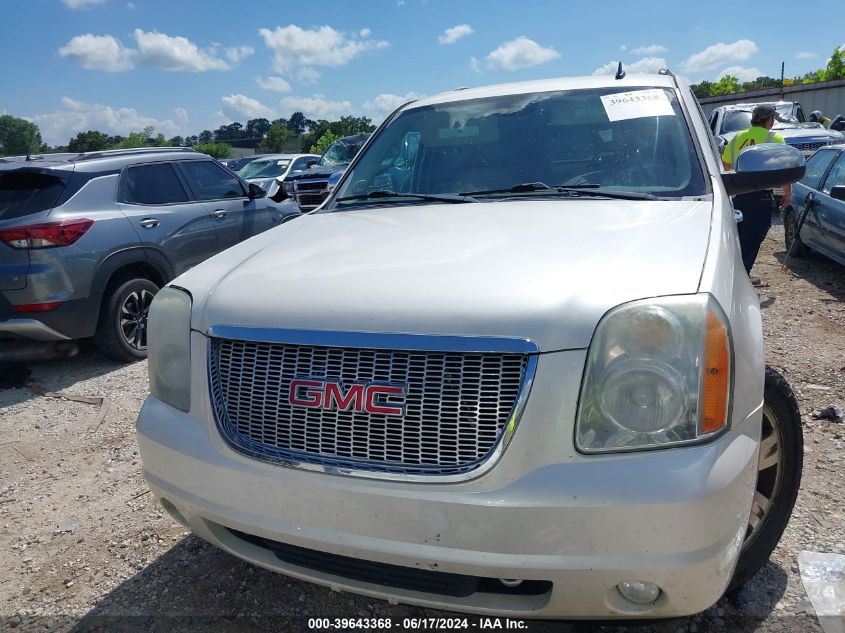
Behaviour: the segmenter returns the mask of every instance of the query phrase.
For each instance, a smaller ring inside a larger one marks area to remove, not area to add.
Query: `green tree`
[[[308,121],[302,112],[294,112],[291,116],[287,123],[288,128],[293,132],[297,134],[302,134],[305,130],[307,126],[307,121]]]
[[[329,130],[328,129],[310,149],[310,153],[319,154],[324,153],[331,143],[340,138]]]
[[[67,148],[71,152],[84,152],[104,150],[110,148],[109,137],[107,134],[97,131],[90,131],[81,132],[69,141]]]
[[[340,119],[330,124],[330,128],[333,133],[339,137],[349,136],[366,133],[374,132],[375,128],[370,118],[363,116],[359,117],[345,116]]]
[[[142,131],[136,132],[132,132],[115,146],[116,149],[125,149],[143,147],[165,147],[169,146],[168,142],[162,133],[156,134],[153,126],[147,126]]]
[[[714,84],[711,89],[711,95],[714,96],[732,94],[739,92],[740,88],[739,82],[737,78],[731,75],[725,75],[719,79],[719,81]]]
[[[278,153],[283,151],[293,135],[292,131],[282,122],[276,121],[270,127],[266,137],[257,147],[263,152]]]
[[[0,156],[13,155],[24,155],[38,152],[42,145],[42,140],[38,126],[30,121],[9,115],[2,115],[0,119]]]
[[[209,130],[203,130],[198,136],[198,143],[208,143],[213,141],[214,137],[213,133]]]
[[[204,143],[196,144],[192,147],[195,151],[207,154],[218,159],[226,159],[231,158],[233,154],[232,150],[232,146],[226,143],[217,143],[212,142],[208,143]]]
[[[173,137],[168,140],[168,145],[176,147],[185,145],[185,139],[181,136],[178,135]]]
[[[845,47],[841,50],[837,46],[828,62],[824,73],[826,81],[845,78]]]
[[[256,119],[248,120],[246,126],[246,133],[249,138],[254,139],[260,139],[266,136],[269,131],[271,124],[269,120],[265,118],[258,118]]]

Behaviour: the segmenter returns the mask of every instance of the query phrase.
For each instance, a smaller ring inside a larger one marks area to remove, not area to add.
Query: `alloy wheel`
[[[784,455],[782,435],[777,417],[771,408],[763,404],[761,437],[758,460],[757,481],[744,542],[743,549],[747,548],[759,533],[768,518],[773,505],[779,495],[783,477],[783,469]]]
[[[153,293],[146,290],[132,291],[126,298],[121,306],[119,318],[120,330],[125,342],[134,349],[142,351],[147,349],[147,320],[150,305],[154,297]]]

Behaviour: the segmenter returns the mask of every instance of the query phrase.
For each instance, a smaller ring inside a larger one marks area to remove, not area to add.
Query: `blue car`
[[[845,266],[845,143],[820,149],[807,160],[805,176],[792,187],[792,202],[784,216],[785,240],[787,251],[792,247],[792,257],[802,257],[811,249]],[[799,222],[805,214],[803,225]]]

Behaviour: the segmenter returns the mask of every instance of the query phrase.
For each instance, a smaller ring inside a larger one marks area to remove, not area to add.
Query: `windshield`
[[[250,163],[243,167],[238,173],[243,179],[264,177],[266,178],[279,176],[284,173],[290,163],[289,159],[273,159],[271,160],[257,160]]]
[[[560,191],[539,186],[590,187],[594,195],[602,190],[636,192],[664,197],[695,196],[706,193],[705,181],[675,92],[667,89],[635,89],[623,92],[616,88],[580,90],[510,95],[416,107],[405,110],[380,133],[344,180],[332,203],[340,208],[364,204],[385,204],[385,193],[427,195],[488,194],[487,200],[525,196],[578,195],[570,190]],[[535,183],[517,187],[521,183]]]
[[[751,127],[751,111],[727,111],[722,124],[722,133],[739,132],[747,129]]]
[[[325,167],[334,167],[349,164],[363,145],[367,138],[362,138],[358,143],[349,144],[343,140],[338,140],[331,144],[317,163],[318,166]]]

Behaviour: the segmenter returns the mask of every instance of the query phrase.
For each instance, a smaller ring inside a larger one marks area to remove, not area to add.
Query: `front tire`
[[[153,298],[159,289],[157,285],[145,278],[134,278],[121,282],[104,300],[94,341],[99,350],[109,358],[122,362],[133,362],[147,358],[147,319],[149,308]]]
[[[802,258],[808,255],[808,247],[801,241],[798,229],[798,219],[796,211],[790,206],[785,212],[783,223],[784,225],[784,237],[786,252],[789,253],[792,248],[790,257],[797,258]]]
[[[728,591],[736,590],[751,579],[766,563],[779,541],[787,525],[799,491],[803,462],[803,437],[800,412],[794,393],[788,383],[778,371],[766,366],[764,398],[760,447],[758,459],[758,474],[755,492],[745,538],[735,572]]]

